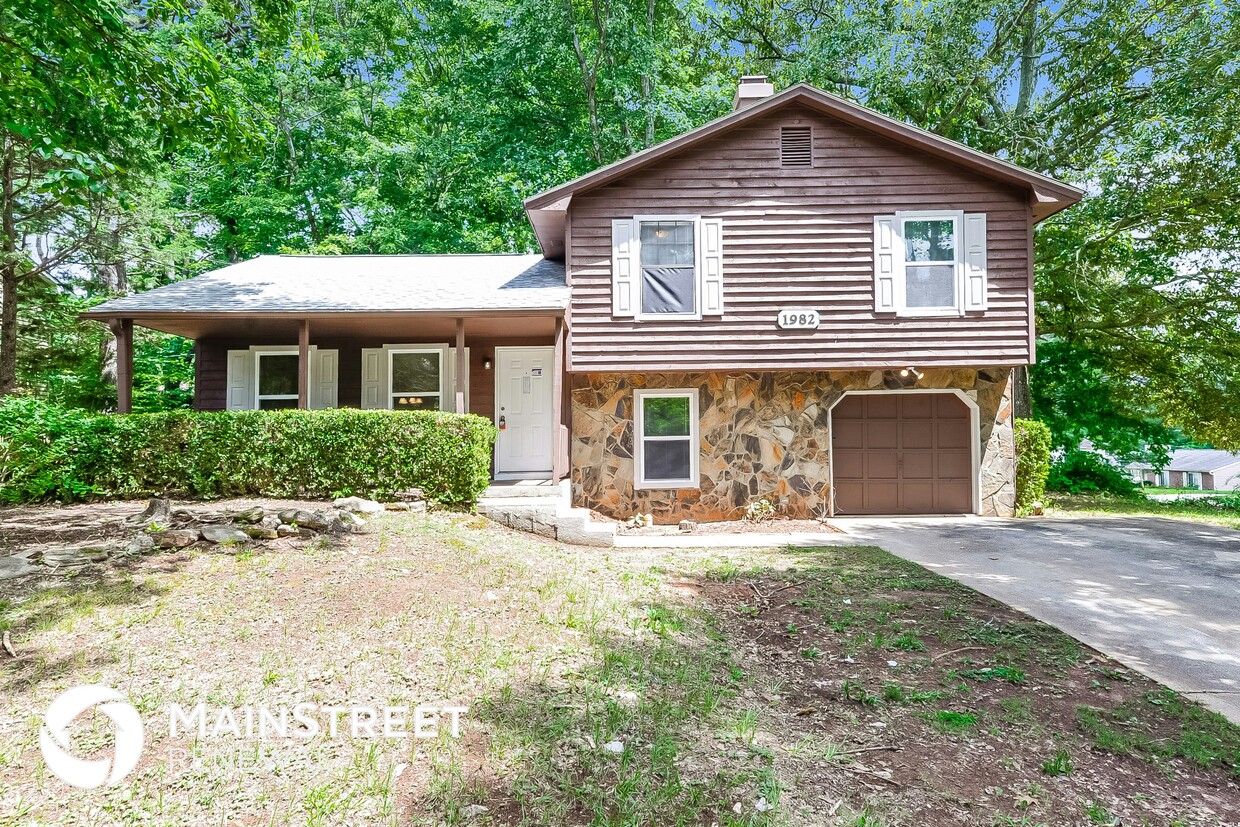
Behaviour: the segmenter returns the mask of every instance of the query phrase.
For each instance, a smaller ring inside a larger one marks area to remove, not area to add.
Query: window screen
[[[391,357],[390,391],[393,409],[404,410],[440,410],[441,393],[442,352],[438,350],[428,351],[393,351]]]
[[[692,396],[697,391],[686,391],[660,395],[644,395],[640,397],[638,432],[641,450],[641,481],[647,485],[661,484],[697,487],[697,481],[693,477],[696,422],[693,417],[694,406]]]
[[[914,219],[903,222],[903,235],[905,251],[906,305],[910,307],[956,307],[956,279],[957,245],[956,222],[951,219]]]
[[[640,236],[641,264],[642,271],[641,312],[645,314],[670,314],[691,315],[697,312],[697,286],[695,232],[695,223],[691,221],[645,221],[641,223]]]

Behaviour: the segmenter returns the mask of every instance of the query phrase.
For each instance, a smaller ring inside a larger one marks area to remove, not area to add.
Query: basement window
[[[812,134],[811,127],[782,127],[781,132],[781,167],[809,167],[813,166],[812,149]]]
[[[634,391],[636,488],[695,489],[699,487],[698,462],[698,391],[694,389],[671,390],[638,390]]]

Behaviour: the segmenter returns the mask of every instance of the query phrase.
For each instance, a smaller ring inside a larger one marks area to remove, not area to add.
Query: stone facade
[[[841,372],[707,372],[651,374],[580,374],[572,377],[572,478],[574,503],[620,519],[647,511],[662,525],[686,518],[707,521],[738,519],[751,501],[769,497],[787,517],[805,518],[823,515],[829,502],[829,408],[847,390],[904,389],[909,383],[892,371],[849,371]],[[633,392],[634,388],[698,388],[699,394],[701,488],[690,490],[638,490],[634,487],[633,428]],[[914,386],[923,389],[955,388],[965,391],[979,406],[981,457],[981,514],[993,516],[1013,515],[1015,458],[1009,369],[928,369]]]

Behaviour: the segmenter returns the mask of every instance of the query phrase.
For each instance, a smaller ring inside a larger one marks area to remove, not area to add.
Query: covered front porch
[[[132,412],[134,325],[182,336],[195,342],[195,408],[202,411],[353,408],[463,412],[487,417],[500,429],[495,458],[495,475],[560,479],[568,474],[568,406],[565,372],[567,330],[562,265],[531,256],[407,256],[334,259],[284,256],[263,257],[149,292],[111,301],[84,315],[107,324],[117,337],[118,412]]]

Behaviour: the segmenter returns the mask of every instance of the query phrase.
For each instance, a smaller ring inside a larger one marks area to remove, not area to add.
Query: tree
[[[1087,188],[1085,202],[1041,225],[1036,238],[1037,316],[1043,342],[1064,342],[1065,348],[1044,350],[1056,358],[1068,353],[1089,366],[1094,382],[1059,387],[1042,394],[1087,404],[1101,389],[1122,420],[1139,424],[1152,415],[1222,447],[1240,447],[1240,442],[1240,256],[1240,92],[1235,55],[1240,53],[1240,9],[1233,4],[1163,0],[1027,0],[1013,5],[985,0],[942,0],[913,4],[849,4],[827,0],[734,0],[721,8],[720,35],[734,40],[750,59],[785,81],[808,80],[925,128]],[[1079,374],[1056,367],[1040,372],[1047,382],[1072,381]]]
[[[126,5],[118,0],[46,0],[36,3],[2,0],[0,8],[0,253],[0,396],[14,391],[17,376],[18,310],[22,297],[53,273],[76,264],[75,258],[102,233],[114,232],[117,215],[125,210],[131,182],[155,165],[159,153],[192,127],[220,136],[234,132],[237,125],[215,91],[217,68],[205,51],[186,41],[183,21],[192,11],[174,0]],[[255,13],[281,9],[284,0],[264,0]]]

